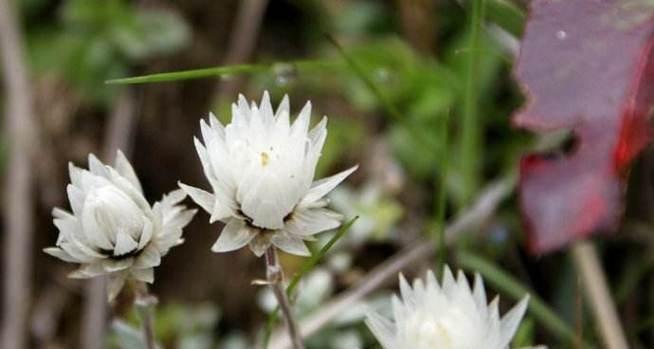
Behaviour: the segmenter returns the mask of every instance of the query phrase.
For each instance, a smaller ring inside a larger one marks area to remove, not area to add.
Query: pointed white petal
[[[139,254],[134,263],[134,268],[138,268],[140,269],[154,267],[159,266],[161,262],[161,254],[157,247],[156,247],[151,244],[147,247]]]
[[[307,247],[302,239],[292,237],[285,234],[279,233],[275,233],[271,239],[272,244],[287,253],[300,256],[311,256],[311,253]]]
[[[94,174],[103,177],[108,178],[108,172],[106,166],[93,154],[89,154],[88,157],[89,166],[89,170]]]
[[[138,242],[138,250],[143,249],[152,239],[153,234],[154,236],[154,229],[155,231],[154,225],[151,220],[144,217],[143,218],[143,229],[141,233],[140,239]]]
[[[258,257],[261,257],[272,244],[269,234],[258,234],[250,241],[249,246],[250,250]]]
[[[60,248],[56,247],[49,247],[43,249],[43,252],[60,259],[66,262],[73,263],[79,263],[80,261],[71,256],[66,252]]]
[[[84,204],[85,194],[82,190],[75,186],[71,184],[67,185],[67,192],[71,208],[75,216],[80,216],[82,212]]]
[[[288,95],[284,95],[275,113],[275,117],[278,126],[284,126],[288,127],[289,123],[290,106]]]
[[[115,161],[115,168],[118,173],[124,177],[140,192],[142,192],[142,188],[137,176],[132,166],[125,156],[121,150],[117,150]]]
[[[270,98],[268,91],[264,91],[261,102],[260,101],[259,109],[261,116],[265,121],[267,125],[272,125],[273,118],[274,114],[271,103]]]
[[[300,112],[298,116],[291,126],[291,134],[295,137],[302,135],[306,135],[307,133],[310,121],[311,111],[312,104],[309,100],[304,106]]]
[[[530,297],[527,295],[515,306],[507,313],[504,316],[501,320],[501,343],[500,347],[504,348],[508,345],[515,334],[522,319],[527,309],[528,302]]]
[[[317,201],[320,199],[332,190],[353,172],[358,168],[358,164],[356,166],[332,176],[314,182],[309,192],[305,195],[300,203],[300,206],[305,206]]]
[[[117,272],[119,273],[114,273],[110,275],[107,279],[107,297],[109,302],[111,302],[115,299],[122,289],[126,281],[127,273],[121,272]]]
[[[113,253],[114,256],[120,256],[128,254],[134,251],[138,247],[138,243],[132,239],[132,238],[128,233],[124,232],[118,232],[116,238],[116,242]]]
[[[245,222],[239,219],[230,219],[223,229],[219,238],[211,249],[214,252],[227,252],[236,250],[248,244],[254,237],[257,233],[257,231],[246,226]]]
[[[107,259],[102,260],[102,266],[105,272],[111,273],[125,270],[131,267],[134,263],[134,258],[130,257],[129,258],[125,258],[117,260]]]
[[[178,182],[179,187],[187,193],[191,199],[207,212],[210,214],[213,212],[213,208],[215,199],[214,195],[208,192],[198,188],[186,185],[181,182]]]
[[[154,269],[152,268],[147,268],[143,269],[132,269],[131,272],[132,276],[136,279],[147,283],[153,283],[154,281]]]
[[[323,231],[334,229],[340,226],[342,219],[342,215],[330,210],[322,208],[315,209],[296,209],[287,221],[284,230],[290,234],[304,237],[313,235]]]
[[[384,348],[393,348],[394,337],[395,333],[395,327],[390,321],[383,317],[379,314],[375,312],[367,312],[365,323],[380,343]]]

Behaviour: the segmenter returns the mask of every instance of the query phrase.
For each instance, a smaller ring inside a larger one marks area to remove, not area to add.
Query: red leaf
[[[650,128],[648,120],[654,101],[654,61],[652,53],[654,26],[654,6],[638,0],[534,0],[532,4],[530,17],[527,24],[516,69],[516,75],[528,98],[527,106],[512,118],[515,125],[537,132],[544,132],[562,129],[571,129],[577,142],[571,154],[554,158],[533,154],[523,157],[520,168],[520,204],[532,251],[542,253],[561,247],[572,240],[595,233],[615,230],[622,213],[625,174],[631,161],[649,142]]]

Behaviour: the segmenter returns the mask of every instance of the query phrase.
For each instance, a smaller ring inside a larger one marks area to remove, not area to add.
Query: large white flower
[[[376,337],[385,349],[507,349],[527,308],[528,297],[523,298],[513,309],[500,319],[497,297],[487,306],[485,290],[482,278],[476,273],[474,287],[472,291],[467,280],[460,270],[456,281],[449,268],[446,268],[441,286],[430,270],[427,274],[426,282],[416,278],[412,288],[401,274],[400,283],[401,299],[396,296],[392,299],[394,323],[374,312],[369,314],[366,323]]]
[[[289,120],[289,101],[286,95],[277,110],[273,112],[268,93],[264,93],[260,106],[253,103],[249,106],[242,94],[232,108],[232,122],[224,127],[212,114],[209,118],[209,125],[201,120],[201,131],[204,145],[196,138],[195,143],[205,174],[212,188],[213,193],[179,183],[189,196],[211,215],[210,222],[223,221],[225,226],[218,240],[212,248],[213,252],[225,252],[238,249],[248,244],[256,256],[261,256],[271,244],[291,254],[302,255],[311,254],[302,240],[307,240],[317,233],[338,227],[341,223],[342,216],[326,208],[328,201],[323,197],[355,170],[356,166],[333,176],[313,182],[315,169],[327,134],[325,116],[313,129],[309,130],[311,103],[306,104],[292,125]]]
[[[107,274],[109,279],[108,288],[109,299],[113,299],[118,293],[128,277],[150,283],[154,281],[153,268],[160,264],[161,257],[167,253],[170,248],[183,242],[182,230],[190,221],[196,212],[178,204],[187,195],[179,189],[166,195],[152,206],[145,199],[138,179],[132,167],[123,154],[118,150],[114,168],[100,162],[93,154],[89,154],[89,170],[79,168],[70,163],[69,168],[71,182],[66,188],[73,213],[57,208],[53,209],[54,223],[59,230],[59,235],[55,247],[45,248],[45,252],[68,262],[81,264],[80,268],[69,275],[74,278],[87,278]]]

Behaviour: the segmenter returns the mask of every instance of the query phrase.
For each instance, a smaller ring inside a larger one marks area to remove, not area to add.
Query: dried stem
[[[107,313],[106,276],[98,276],[88,281],[85,286],[84,292],[85,296],[82,317],[82,331],[80,331],[80,342],[85,349],[102,349],[104,346],[102,338],[104,338]]]
[[[292,314],[288,298],[282,284],[283,278],[283,273],[281,267],[278,262],[277,253],[275,247],[272,246],[267,249],[265,253],[266,271],[268,282],[277,300],[285,321],[289,334],[294,349],[304,349],[304,346]]]
[[[2,276],[4,285],[2,339],[0,346],[5,349],[21,349],[27,347],[27,321],[31,300],[31,254],[33,227],[33,190],[32,186],[33,172],[31,163],[33,150],[38,140],[32,102],[32,93],[27,68],[25,64],[23,41],[20,26],[17,21],[20,17],[13,10],[11,1],[0,0],[0,55],[6,95],[5,134],[9,139],[9,159],[5,184],[4,221],[4,258]]]
[[[112,161],[118,149],[129,155],[132,142],[133,131],[136,121],[135,105],[133,95],[126,89],[120,93],[116,100],[105,129],[103,156],[104,161]],[[80,332],[82,348],[89,349],[103,349],[103,342],[97,338],[104,338],[107,318],[106,276],[94,278],[87,283],[85,290],[85,302],[83,312],[82,330]]]
[[[227,49],[227,53],[223,61],[223,65],[229,65],[246,63],[254,50],[259,33],[265,11],[268,4],[269,0],[241,0],[234,25],[232,29],[232,35]],[[238,91],[243,81],[243,77],[235,77],[228,80],[224,80],[220,83],[217,99],[218,101],[226,97],[231,100],[233,94]]]
[[[147,349],[158,349],[155,339],[154,330],[154,313],[155,307],[158,302],[157,298],[153,294],[149,293],[147,285],[142,282],[135,282],[133,287],[135,294],[134,304],[140,315],[142,320],[142,327],[145,344]]]
[[[611,297],[605,274],[603,270],[595,248],[590,242],[582,241],[575,244],[572,249],[574,261],[577,270],[580,274],[585,291],[596,321],[599,327],[601,337],[607,349],[628,349],[629,347],[613,301]]]

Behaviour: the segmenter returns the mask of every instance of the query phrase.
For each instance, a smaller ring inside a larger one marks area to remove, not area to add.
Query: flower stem
[[[147,285],[142,282],[135,282],[133,287],[135,294],[134,305],[141,316],[143,333],[145,343],[147,349],[158,349],[155,341],[154,330],[154,310],[158,300],[153,294],[149,293]]]
[[[277,253],[275,247],[271,246],[265,251],[266,273],[268,282],[277,300],[285,321],[294,349],[304,349],[304,346],[291,311],[288,298],[282,284],[283,274],[281,267],[278,262]]]

